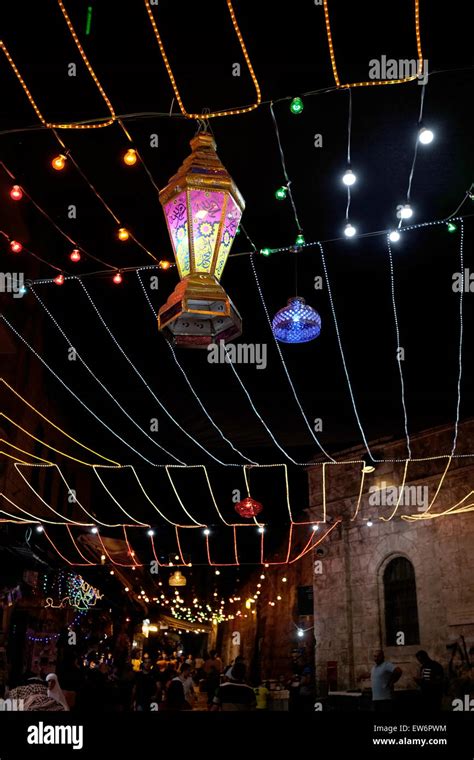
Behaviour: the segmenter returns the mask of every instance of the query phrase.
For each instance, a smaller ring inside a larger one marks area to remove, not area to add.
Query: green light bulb
[[[241,229],[240,226],[238,226],[236,231],[236,235],[239,235],[241,233]]]
[[[297,114],[301,113],[304,107],[303,101],[300,97],[296,97],[291,101],[290,108],[290,109],[293,114]]]
[[[305,239],[303,233],[299,233],[296,238],[295,243],[295,244],[299,246],[304,244],[305,243]]]
[[[287,195],[287,187],[285,186],[280,186],[275,192],[275,198],[278,200],[282,200],[286,199]]]
[[[457,225],[451,222],[450,221],[447,225],[447,228],[448,232],[452,233],[456,231],[457,229]]]
[[[269,256],[271,253],[271,249],[267,248],[262,248],[260,252],[262,256]]]

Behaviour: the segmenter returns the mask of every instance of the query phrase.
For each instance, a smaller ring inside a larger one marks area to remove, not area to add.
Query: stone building
[[[474,514],[468,510],[474,505],[474,460],[468,456],[449,457],[453,443],[453,426],[445,426],[412,436],[411,443],[413,460],[406,464],[406,441],[380,441],[370,446],[374,459],[392,460],[376,463],[373,471],[363,473],[365,450],[355,449],[339,453],[337,465],[317,463],[308,468],[310,498],[309,518],[319,522],[318,536],[333,528],[325,540],[306,557],[291,565],[265,570],[267,577],[255,609],[225,625],[221,648],[225,655],[236,654],[229,646],[230,629],[239,631],[246,660],[256,662],[265,678],[290,672],[292,655],[298,648],[297,632],[299,628],[306,661],[314,643],[314,662],[319,694],[370,685],[360,677],[371,667],[374,648],[384,647],[386,657],[402,668],[403,674],[397,688],[415,688],[413,677],[418,672],[415,652],[424,648],[451,673],[466,671],[474,641]],[[456,454],[468,454],[474,450],[474,421],[460,424]],[[314,591],[314,618],[299,616],[298,593],[310,584]],[[257,572],[240,596],[255,593]],[[285,586],[282,600],[273,605],[277,591]],[[282,575],[287,575],[287,583],[281,584]],[[450,514],[429,518],[450,510]]]

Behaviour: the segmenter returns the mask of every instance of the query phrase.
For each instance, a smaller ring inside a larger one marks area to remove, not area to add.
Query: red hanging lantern
[[[263,505],[249,496],[240,501],[235,505],[235,509],[239,516],[245,518],[250,518],[254,517],[260,513],[263,509]]]

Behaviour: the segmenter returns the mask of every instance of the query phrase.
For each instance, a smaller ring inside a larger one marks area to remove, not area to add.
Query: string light
[[[432,130],[422,127],[419,131],[418,135],[418,139],[421,144],[426,145],[431,143],[434,138],[434,134]]]
[[[285,186],[280,186],[275,192],[275,198],[278,200],[282,200],[286,199],[288,191],[288,188]]]
[[[67,159],[65,155],[61,154],[59,154],[59,155],[52,159],[51,164],[53,168],[57,171],[61,171],[65,168],[66,162]]]
[[[10,196],[12,200],[17,201],[21,200],[23,197],[23,192],[20,186],[15,184],[16,185],[13,185],[10,191]]]
[[[13,240],[10,243],[10,250],[14,253],[19,253],[23,250],[23,246],[19,241]]]
[[[417,66],[417,74],[395,79],[389,79],[373,80],[341,84],[338,73],[331,29],[328,4],[328,0],[323,0],[326,31],[333,75],[337,88],[347,88],[371,86],[400,84],[414,80],[420,75],[423,70],[423,55],[421,45],[420,20],[419,7],[419,0],[415,0],[415,29],[418,61]]]
[[[65,280],[63,273],[59,273],[54,279],[54,283],[57,285],[63,285]]]
[[[119,271],[114,275],[113,280],[114,284],[121,284],[123,280],[122,273]]]
[[[356,176],[350,168],[348,168],[344,174],[342,178],[342,182],[347,186],[352,186],[356,181]]]
[[[80,249],[73,249],[73,251],[71,252],[69,257],[71,261],[76,262],[80,261],[81,259],[81,254],[79,250]]]
[[[392,230],[389,234],[389,240],[392,242],[398,242],[400,239],[400,233],[396,230]]]
[[[118,239],[123,242],[123,241],[127,241],[129,239],[130,235],[129,231],[124,227],[122,227],[118,229],[117,234]]]
[[[129,148],[124,155],[123,158],[124,163],[128,166],[132,166],[136,164],[138,159],[137,151],[133,148]]]
[[[189,119],[203,119],[207,120],[213,118],[247,113],[258,108],[261,102],[261,90],[253,69],[233,8],[231,0],[226,0],[233,26],[235,31],[251,78],[256,92],[257,98],[255,103],[249,106],[205,113],[188,113],[185,108],[170,64],[151,8],[150,0],[144,0],[147,13],[155,35],[165,67],[181,112],[183,116]]]
[[[345,236],[350,238],[356,235],[356,229],[352,224],[348,222],[345,226],[344,231]]]
[[[400,218],[403,219],[408,219],[412,217],[413,213],[413,211],[409,203],[405,203],[400,210]]]
[[[296,115],[300,114],[303,110],[304,109],[304,105],[303,101],[300,97],[297,97],[293,98],[290,104],[290,112]]]

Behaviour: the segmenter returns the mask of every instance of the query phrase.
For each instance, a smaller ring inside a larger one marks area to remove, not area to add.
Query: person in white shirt
[[[380,712],[391,711],[393,702],[393,689],[394,685],[400,678],[403,671],[392,663],[385,660],[383,650],[377,650],[374,654],[374,665],[371,671],[372,693],[372,699],[374,710]]]

